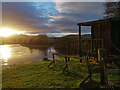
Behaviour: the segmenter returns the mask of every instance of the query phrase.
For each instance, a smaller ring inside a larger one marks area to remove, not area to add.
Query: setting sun
[[[1,28],[0,31],[0,36],[6,37],[16,34],[22,34],[23,32],[24,31],[19,31],[13,30],[9,28]]]

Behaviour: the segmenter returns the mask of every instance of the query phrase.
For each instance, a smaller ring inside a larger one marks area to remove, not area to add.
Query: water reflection
[[[4,65],[8,65],[7,62],[8,62],[8,58],[10,58],[11,54],[11,50],[10,45],[2,45],[0,48],[0,59],[4,60]]]
[[[34,61],[38,61],[42,60],[42,59],[47,57],[48,59],[52,59],[52,52],[55,52],[55,49],[53,47],[39,46],[34,46],[28,47],[22,46],[18,44],[15,44],[11,45],[0,45],[0,60],[2,60],[2,65],[11,65],[18,64],[26,62]],[[58,57],[57,55],[56,57]]]

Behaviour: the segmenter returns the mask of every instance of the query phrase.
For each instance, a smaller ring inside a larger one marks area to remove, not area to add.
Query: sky
[[[20,31],[25,31],[25,34],[28,35],[32,35],[45,34],[49,36],[50,37],[60,37],[65,35],[74,34],[78,34],[79,28],[77,24],[77,23],[91,21],[102,19],[105,15],[104,14],[105,9],[104,2],[3,2],[2,5],[2,25],[3,27],[7,27],[19,30]],[[90,33],[90,27],[82,27],[82,34],[85,34]]]

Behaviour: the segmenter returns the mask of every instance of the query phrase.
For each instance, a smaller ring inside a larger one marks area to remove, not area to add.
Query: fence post
[[[92,76],[90,69],[88,56],[88,51],[90,50],[87,50],[87,56],[86,61],[88,69],[88,72],[90,76],[90,81],[91,79],[91,74]]]
[[[97,62],[101,61],[100,60],[100,49],[98,49],[97,56]]]
[[[104,68],[103,59],[102,61],[100,57],[100,63],[99,61],[100,69],[100,84],[103,85],[105,84],[105,75]]]
[[[66,64],[62,72],[63,73],[67,67],[68,70],[67,61],[67,57],[65,57],[65,60]]]
[[[70,61],[70,57],[68,57],[68,61]]]
[[[55,58],[53,53],[53,61],[55,67]]]
[[[47,66],[49,67],[53,62],[55,67],[55,62],[54,55],[52,52],[53,58],[52,62]]]
[[[106,88],[108,88],[109,84],[108,86],[108,75],[105,63],[103,60],[104,71],[104,75]]]

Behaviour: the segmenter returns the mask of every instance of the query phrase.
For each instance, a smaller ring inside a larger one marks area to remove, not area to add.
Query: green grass
[[[63,69],[59,68],[61,67],[53,67],[53,65],[52,64],[49,68],[47,67],[51,61],[33,61],[35,62],[30,62],[22,64],[17,65],[10,68],[7,68],[3,69],[2,74],[2,87],[5,88],[79,88],[79,86],[80,82],[84,79],[82,77],[78,76],[75,75],[66,71],[63,74],[62,71]],[[99,73],[97,73],[99,69],[98,68],[95,64],[90,64],[91,67],[93,67],[95,68],[92,68],[92,72],[94,72],[94,74],[92,76],[92,83],[91,81],[87,81],[87,86],[83,86],[86,87],[95,87],[97,84],[97,88],[100,84],[99,83]],[[86,63],[74,62],[77,59],[72,59],[69,63],[75,64],[79,65],[83,67],[86,67]],[[71,68],[73,67],[67,67],[70,69],[76,71],[80,73],[84,73],[85,76],[89,75],[87,73],[87,72],[82,71],[77,69]],[[65,65],[59,63],[55,63],[64,67]],[[62,59],[58,59],[62,61],[64,60]],[[93,83],[95,84],[92,84]]]

